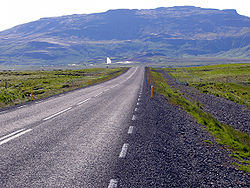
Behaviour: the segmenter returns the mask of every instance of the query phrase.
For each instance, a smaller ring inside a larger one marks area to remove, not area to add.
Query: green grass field
[[[171,104],[177,105],[181,107],[188,113],[195,118],[196,121],[206,127],[207,131],[214,135],[217,139],[217,142],[223,145],[227,148],[231,150],[234,158],[238,160],[238,163],[234,163],[238,168],[247,172],[250,172],[250,136],[246,133],[238,131],[233,128],[229,125],[223,124],[218,121],[210,114],[203,111],[201,105],[198,103],[194,103],[188,100],[176,89],[171,87],[167,84],[167,80],[163,76],[163,75],[157,72],[150,71],[150,76],[155,87],[157,92],[165,96]],[[196,68],[202,70],[201,66],[200,68]],[[204,140],[205,143],[209,141]],[[179,74],[179,72],[176,73]]]
[[[0,72],[0,108],[13,105],[22,103],[31,100],[30,94],[32,89],[34,95],[34,99],[39,99],[43,98],[64,92],[87,86],[107,80],[119,75],[127,69],[125,68],[108,68],[110,69],[102,68],[97,68],[93,69],[73,70],[42,71],[17,71],[19,72],[10,71]]]
[[[181,68],[173,69],[168,68],[164,70],[166,70],[176,79],[181,82],[187,82],[189,85],[198,89],[205,93],[209,93],[218,96],[223,97],[227,99],[237,103],[246,105],[250,108],[250,64],[226,64],[224,65],[214,65],[194,67]]]

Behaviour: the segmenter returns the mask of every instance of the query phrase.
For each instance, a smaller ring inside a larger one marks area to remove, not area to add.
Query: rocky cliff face
[[[161,8],[146,10],[112,10],[102,13],[92,14],[74,15],[51,18],[45,18],[9,29],[0,33],[0,63],[27,64],[37,63],[46,64],[52,64],[79,63],[91,60],[97,62],[107,56],[111,56],[117,59],[129,59],[139,57],[153,57],[157,56],[168,57],[198,56],[202,55],[211,56],[218,54],[225,54],[225,56],[250,57],[249,47],[250,41],[250,18],[240,15],[234,10],[226,10],[206,9],[184,6],[186,7],[179,7]],[[232,54],[235,50],[240,53]]]

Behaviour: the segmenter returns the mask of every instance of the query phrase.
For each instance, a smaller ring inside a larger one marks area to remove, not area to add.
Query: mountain
[[[124,9],[112,10],[102,13],[74,15],[41,19],[36,21],[17,26],[13,28],[0,32],[0,64],[13,64],[17,65],[28,64],[44,65],[67,64],[72,63],[77,64],[88,63],[100,63],[105,62],[106,57],[112,57],[112,60],[125,60],[152,61],[156,58],[199,57],[205,56],[232,57],[250,58],[250,18],[245,16],[240,15],[234,10],[203,9],[203,8],[188,6],[174,7],[143,10],[131,9],[133,10]]]

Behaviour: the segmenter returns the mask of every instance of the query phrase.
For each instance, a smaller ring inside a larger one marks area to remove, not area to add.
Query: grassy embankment
[[[175,78],[181,82],[187,82],[191,86],[196,88],[200,90],[204,93],[209,93],[218,96],[223,97],[227,99],[237,103],[246,105],[250,108],[250,64],[227,64],[225,65],[215,65],[195,67],[182,68],[172,69],[165,69]]]
[[[125,68],[112,68],[108,69],[102,68],[97,68],[95,69],[71,70],[43,71],[37,71],[7,72],[0,72],[0,108],[13,105],[22,103],[31,100],[30,94],[33,89],[34,99],[41,99],[47,97],[64,92],[72,90],[108,80],[112,78],[121,74],[127,69]]]
[[[219,122],[210,114],[203,111],[201,106],[199,103],[195,103],[191,102],[184,97],[182,93],[181,93],[176,89],[170,87],[167,83],[165,78],[161,74],[156,72],[150,71],[150,76],[155,87],[157,92],[165,96],[170,103],[180,106],[187,112],[194,117],[197,122],[205,126],[208,131],[217,138],[216,141],[220,144],[224,145],[226,148],[231,150],[234,158],[238,160],[238,163],[234,163],[238,168],[245,171],[250,172],[250,136],[246,133],[241,132],[236,130],[230,126],[223,124]],[[205,143],[209,141],[204,140]]]

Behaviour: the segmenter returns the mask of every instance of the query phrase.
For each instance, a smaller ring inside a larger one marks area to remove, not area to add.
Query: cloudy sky
[[[236,9],[239,14],[244,15],[250,17],[250,0],[0,0],[0,31],[10,28],[16,25],[25,23],[36,20],[43,17],[50,17],[66,15],[75,14],[91,13],[102,12],[112,9],[128,8],[131,9],[144,9],[162,7],[167,7],[189,5],[205,8],[228,9]]]

